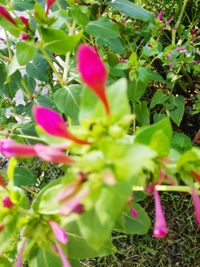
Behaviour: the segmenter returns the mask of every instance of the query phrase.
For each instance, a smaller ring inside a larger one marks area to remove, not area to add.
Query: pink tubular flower
[[[60,163],[64,164],[68,164],[72,163],[72,161],[68,156],[58,149],[57,149],[53,147],[48,146],[40,144],[36,144],[35,146],[34,144],[34,148],[36,152],[38,157],[43,160],[53,163],[59,164]]]
[[[154,187],[154,192],[155,210],[155,220],[153,236],[157,238],[161,238],[166,236],[168,232],[168,229],[165,218],[162,208],[159,195],[157,190]]]
[[[54,4],[55,0],[46,0],[45,9],[46,15],[48,15],[49,10],[53,4]]]
[[[194,207],[196,220],[198,224],[199,226],[200,224],[200,199],[198,195],[196,190],[193,188],[192,189],[192,196]]]
[[[133,218],[137,218],[138,217],[138,213],[136,209],[132,206],[131,208],[130,206],[130,211]]]
[[[43,129],[47,134],[55,136],[60,137],[66,138],[79,144],[89,144],[89,142],[82,140],[79,139],[72,135],[68,129],[67,128],[66,122],[64,120],[57,112],[46,107],[38,106],[34,106],[33,108],[33,112],[35,120],[38,125],[43,128]]]
[[[0,140],[0,153],[1,153],[7,157],[9,158],[12,157],[32,157],[37,155],[33,146],[29,145],[19,144],[14,141],[10,139],[4,139]]]
[[[27,239],[25,238],[22,243],[22,245],[19,251],[19,252],[15,265],[15,267],[22,267],[23,262],[22,261],[23,254],[25,247],[25,246]]]
[[[63,251],[59,243],[57,243],[55,244],[56,248],[57,251],[60,256],[63,266],[64,267],[71,267],[71,265],[67,259],[64,252]]]
[[[104,106],[107,113],[108,115],[110,112],[109,104],[108,102],[105,91],[107,72],[104,64],[102,60],[97,53],[94,48],[89,46],[85,44],[83,44],[79,47],[77,55],[77,67],[82,79],[85,83],[88,86],[92,89],[102,102]]]
[[[163,20],[164,9],[161,9],[160,14],[159,12],[158,18],[160,21],[164,21]]]
[[[5,19],[14,25],[16,25],[16,23],[9,13],[8,12],[3,6],[0,6],[0,16],[4,17]]]
[[[57,223],[53,221],[49,221],[49,224],[51,227],[57,240],[61,243],[63,244],[67,244],[68,240],[68,238],[64,228],[61,228]]]
[[[10,196],[4,196],[2,201],[3,205],[3,207],[8,208],[9,208],[9,209],[13,207],[14,205],[10,198],[8,197]]]

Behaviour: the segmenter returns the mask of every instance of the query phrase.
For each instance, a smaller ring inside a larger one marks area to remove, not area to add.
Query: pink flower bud
[[[16,23],[9,13],[8,12],[3,6],[0,6],[0,16],[4,17],[5,19],[14,25],[16,25]]]
[[[55,0],[46,0],[45,9],[46,15],[48,15],[49,10],[53,4],[54,4]]]
[[[63,244],[67,244],[68,240],[68,239],[65,229],[60,227],[57,223],[53,221],[49,221],[49,224],[51,227],[57,240]]]
[[[25,33],[21,33],[23,34],[20,34],[20,38],[21,40],[25,40],[29,39],[29,34]]]
[[[10,139],[3,139],[1,140],[0,141],[0,153],[1,153],[7,157],[9,158],[12,157],[31,157],[36,156],[36,153],[33,146],[29,145],[19,144],[14,141]]]
[[[160,14],[159,12],[158,18],[160,21],[164,21],[163,20],[164,9],[161,9]]]
[[[200,224],[200,199],[198,195],[196,190],[193,188],[192,191],[192,196],[194,208],[194,211],[197,223],[198,223],[199,226]]]
[[[29,21],[26,17],[22,16],[19,17],[22,23],[24,24],[27,29],[31,28],[29,26]]]
[[[13,203],[10,199],[9,196],[4,196],[2,201],[3,205],[3,207],[11,209],[9,208],[11,208],[15,205]]]
[[[79,144],[89,144],[89,142],[82,140],[79,139],[72,135],[68,129],[66,123],[62,117],[56,112],[46,107],[38,106],[34,106],[33,108],[33,112],[36,123],[44,130],[47,134],[55,136],[60,137],[66,138]]]
[[[34,148],[37,154],[37,156],[43,160],[53,163],[58,164],[60,163],[64,164],[68,164],[72,163],[72,160],[66,155],[61,151],[53,147],[48,146],[40,144],[36,144],[35,146],[34,144]]]
[[[105,66],[103,62],[94,48],[89,46],[85,44],[83,44],[79,47],[77,55],[77,67],[82,79],[86,85],[90,87],[99,98],[102,102],[104,106],[107,113],[108,115],[110,112],[109,104],[108,102],[105,91],[106,84],[107,72]]]
[[[168,232],[168,229],[165,218],[162,208],[159,195],[157,190],[154,187],[154,192],[155,210],[155,220],[153,236],[157,238],[161,238],[166,236]]]
[[[138,217],[138,213],[136,209],[133,207],[131,207],[130,210],[131,214],[133,218],[137,218]]]

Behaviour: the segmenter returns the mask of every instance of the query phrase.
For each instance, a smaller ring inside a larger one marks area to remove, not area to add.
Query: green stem
[[[67,85],[67,81],[69,69],[70,54],[71,54],[69,51],[68,53],[66,53],[65,61],[65,65],[63,75],[63,82],[66,86]]]
[[[172,192],[176,192],[191,193],[191,187],[187,186],[183,186],[175,185],[174,186],[170,185],[157,185],[156,188],[159,191]],[[133,186],[132,189],[134,191],[144,191],[146,190],[145,187],[141,186]],[[200,190],[198,190],[199,195],[200,194]]]
[[[39,48],[43,54],[47,61],[51,67],[53,71],[57,77],[59,82],[62,88],[63,86],[64,88],[64,84],[62,78],[54,66],[52,61],[45,49],[43,48],[42,44],[38,44]]]
[[[32,194],[32,195],[36,195],[36,192],[35,192],[27,187],[23,186],[20,187],[22,188],[26,191]]]
[[[184,0],[182,8],[177,21],[172,31],[172,44],[175,45],[176,41],[176,34],[177,32],[182,19],[185,9],[187,5],[188,0]]]
[[[9,58],[1,54],[0,55],[0,59],[5,60],[3,61],[9,62]]]
[[[6,31],[4,29],[5,34],[5,38],[7,46],[9,57],[10,62],[12,58],[12,51],[11,51],[9,39]]]
[[[32,140],[40,141],[42,140],[38,137],[31,136],[27,135],[19,134],[5,133],[1,133],[0,131],[0,136],[5,137],[9,138],[7,137],[11,136],[15,136],[23,138],[31,139]]]
[[[21,82],[27,94],[29,99],[32,100],[33,98],[32,94],[25,80],[23,79],[22,78]]]

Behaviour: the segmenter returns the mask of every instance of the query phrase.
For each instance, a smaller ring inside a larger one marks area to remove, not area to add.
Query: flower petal
[[[22,264],[22,262],[23,252],[25,248],[25,245],[27,240],[26,237],[23,241],[20,249],[19,252],[15,265],[15,267],[22,267],[23,262]]]
[[[1,140],[0,141],[0,153],[4,154],[5,156],[9,158],[10,157],[31,157],[36,156],[36,153],[34,147],[30,145],[26,145],[17,143],[11,139],[3,139]]]
[[[105,91],[107,72],[105,66],[103,62],[93,47],[91,47],[85,44],[83,44],[79,47],[77,55],[78,70],[80,74],[82,79],[85,83],[88,86],[92,89],[102,102],[104,106],[107,113],[108,115],[110,112],[109,104],[108,102]]]
[[[60,227],[55,221],[49,221],[49,224],[51,227],[57,240],[63,244],[67,244],[68,240],[68,239],[65,229]]]
[[[200,199],[197,193],[196,189],[193,188],[192,191],[192,196],[194,207],[196,220],[199,225],[200,225]]]
[[[48,14],[49,10],[53,4],[54,4],[55,0],[46,0],[45,8],[46,16]]]
[[[67,259],[67,258],[64,253],[60,245],[61,244],[56,243],[55,245],[58,253],[60,256],[61,260],[63,264],[63,267],[71,267],[71,265]]]
[[[67,126],[63,118],[56,112],[46,107],[38,106],[34,106],[33,108],[33,112],[36,123],[44,130],[47,134],[59,137],[66,138],[79,144],[89,144],[89,142],[82,140],[79,139],[72,135],[67,128]]]
[[[15,25],[16,25],[16,23],[7,10],[2,6],[0,6],[0,16],[4,17],[6,20]]]
[[[166,236],[168,232],[168,229],[164,214],[162,208],[159,195],[157,190],[154,187],[154,192],[155,210],[155,220],[153,236],[157,238],[161,238]]]

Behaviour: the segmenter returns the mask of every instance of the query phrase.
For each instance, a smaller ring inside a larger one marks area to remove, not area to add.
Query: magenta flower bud
[[[35,146],[34,144],[34,148],[37,154],[37,156],[43,160],[53,163],[57,164],[61,163],[64,164],[68,164],[72,163],[72,161],[68,156],[63,153],[65,152],[60,151],[60,150],[53,147],[48,146],[40,144],[36,144]]]
[[[21,40],[25,40],[29,39],[29,34],[25,33],[21,33],[23,34],[20,34],[20,38]]]
[[[164,21],[163,20],[164,9],[161,9],[160,14],[159,12],[158,18],[160,21]]]
[[[3,139],[1,140],[0,141],[0,153],[1,153],[5,156],[9,158],[12,157],[32,157],[37,155],[33,146],[29,145],[20,144],[10,139]]]
[[[200,224],[200,199],[198,195],[196,190],[193,188],[192,189],[192,196],[194,208],[194,215],[195,213],[196,220],[199,226]]]
[[[104,64],[102,60],[97,53],[94,48],[89,46],[85,44],[83,44],[79,47],[77,55],[77,67],[82,79],[86,85],[90,87],[102,102],[104,106],[107,113],[108,115],[110,112],[109,104],[108,102],[105,91],[106,84],[107,72]]]
[[[48,13],[52,5],[54,4],[55,0],[46,0],[45,9],[46,15],[48,15]]]
[[[16,25],[16,23],[7,10],[2,6],[0,6],[0,16],[4,17],[5,19],[14,25]]]
[[[164,214],[162,208],[158,191],[154,188],[154,192],[155,210],[155,220],[153,236],[157,238],[161,238],[166,236],[168,232],[168,229]]]
[[[30,28],[29,24],[29,20],[25,17],[23,16],[21,16],[19,17],[21,21],[25,26],[28,30]]]
[[[4,196],[2,201],[3,207],[11,209],[9,208],[11,208],[15,205],[13,203],[10,199],[9,196]]]
[[[78,214],[82,214],[85,210],[85,208],[83,204],[79,204],[71,211]]]
[[[89,142],[82,140],[79,139],[72,135],[68,129],[66,124],[63,118],[56,112],[46,107],[38,106],[34,106],[33,108],[33,112],[36,123],[44,130],[47,134],[59,137],[66,138],[79,144],[89,144]]]
[[[68,239],[65,229],[60,227],[55,221],[49,221],[49,224],[51,227],[57,240],[61,243],[63,244],[67,244],[68,240]]]

